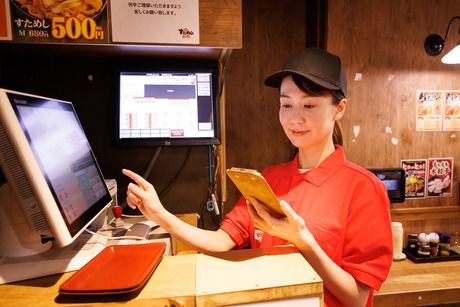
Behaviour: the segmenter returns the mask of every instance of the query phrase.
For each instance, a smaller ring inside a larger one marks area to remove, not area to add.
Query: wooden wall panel
[[[224,1],[206,0],[199,1],[200,9],[200,46],[222,47],[231,48],[242,48],[242,14],[241,10],[242,4],[242,0],[228,0]]]
[[[294,53],[305,47],[305,0],[288,0],[284,1],[270,0],[261,1],[255,0],[243,1],[243,48],[239,50],[233,50],[226,69],[225,81],[226,91],[227,158],[227,167],[233,166],[251,168],[260,170],[268,166],[289,160],[291,148],[278,121],[279,94],[277,90],[263,86],[263,81],[267,75],[281,68],[285,60]],[[228,200],[225,206],[225,213],[230,210],[240,195],[232,183],[228,180]]]
[[[393,204],[391,208],[415,208],[435,206],[459,206],[460,140],[460,132],[415,132],[416,93],[417,89],[460,90],[460,65],[445,65],[440,62],[440,57],[430,57],[424,52],[423,44],[426,37],[432,33],[444,34],[449,20],[460,13],[460,2],[453,0],[440,1],[432,0],[409,0],[405,1],[393,0],[382,1],[370,0],[329,0],[327,49],[340,55],[347,69],[349,96],[349,107],[342,123],[345,141],[345,149],[350,160],[366,167],[398,167],[401,159],[440,157],[454,157],[454,176],[453,197],[408,200],[401,204]],[[452,215],[455,221],[449,224],[426,220],[417,222],[406,221],[407,231],[424,231],[437,230],[443,225],[452,230],[459,227],[460,221],[456,215]],[[458,33],[460,21],[455,21],[445,46],[448,50],[460,40]],[[353,126],[360,126],[360,134],[356,138],[353,133]],[[362,76],[361,81],[356,81],[355,77],[359,72]],[[395,146],[392,142],[392,138],[398,141]],[[390,133],[386,127],[392,128]]]

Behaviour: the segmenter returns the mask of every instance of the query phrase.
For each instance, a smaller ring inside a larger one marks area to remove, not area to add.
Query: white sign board
[[[138,0],[134,1],[130,0],[110,0],[112,42],[127,43],[183,44],[199,44],[199,0]]]

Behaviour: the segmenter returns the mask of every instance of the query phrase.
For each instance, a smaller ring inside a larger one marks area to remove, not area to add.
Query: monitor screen
[[[59,246],[64,246],[72,242],[74,238],[84,230],[111,202],[111,196],[105,184],[104,179],[72,104],[68,102],[10,91],[2,90],[1,97],[3,136],[13,144],[14,153],[17,158],[16,163],[2,159],[2,168],[7,176],[8,181],[13,183],[25,177],[30,184],[35,201],[41,209],[52,234],[55,238]],[[2,142],[2,156],[9,150]],[[28,211],[28,205],[23,204],[23,208]],[[18,167],[24,171],[15,172]],[[24,198],[22,194],[17,198]]]
[[[375,169],[368,169],[377,176],[384,184],[387,190],[388,196],[391,203],[403,202],[405,199],[405,173],[404,169],[400,168],[373,168]]]
[[[117,122],[117,143],[124,145],[151,145],[155,146],[162,145],[204,145],[219,144],[220,134],[218,105],[216,96],[217,78],[215,69],[189,69],[185,70],[171,69],[155,69],[137,70],[118,70],[117,75],[118,98],[117,111],[118,115]]]

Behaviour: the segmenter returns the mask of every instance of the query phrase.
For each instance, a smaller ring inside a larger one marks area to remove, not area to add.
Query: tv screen
[[[405,173],[404,169],[400,168],[373,168],[375,169],[368,169],[377,176],[384,184],[387,190],[388,196],[391,203],[403,202],[405,199]]]
[[[123,145],[146,146],[195,145],[208,145],[220,143],[219,112],[217,98],[217,69],[122,69],[117,71],[117,87],[118,91],[117,108],[117,143]]]

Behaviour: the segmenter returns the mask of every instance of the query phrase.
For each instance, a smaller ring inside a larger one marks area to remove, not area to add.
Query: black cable
[[[8,182],[5,175],[4,174],[0,166],[0,186]]]
[[[209,162],[210,174],[207,199],[205,205],[206,209],[205,213],[210,213],[212,221],[216,227],[220,227],[222,219],[222,213],[219,207],[219,201],[217,191],[217,180],[219,168],[219,152],[217,147],[213,145],[210,149],[209,154]]]
[[[143,178],[147,180],[147,182],[151,174],[151,172],[160,154],[162,147],[163,146],[158,146],[155,151],[150,161],[146,170],[143,175]]]
[[[202,202],[202,203],[199,209],[199,213],[200,215],[198,223],[199,227],[203,229],[205,228],[205,219],[206,213],[210,213],[207,209],[207,203],[212,199],[210,195],[214,194],[218,204],[217,189],[217,176],[219,168],[219,157],[217,153],[218,151],[217,147],[213,145],[213,149],[212,153],[215,158],[215,165],[210,164],[210,168],[214,168],[214,172],[212,175],[211,181],[208,187],[208,194],[206,200]],[[229,55],[224,59],[220,76],[220,81],[218,93],[216,98],[219,102],[222,95],[223,90],[225,81],[225,68],[226,70],[228,60],[230,56]],[[222,211],[219,216],[213,213],[211,217],[215,225],[218,227],[220,226],[222,219]]]
[[[165,196],[171,189],[173,185],[183,170],[190,156],[191,148],[193,147],[189,146],[188,146],[186,155],[181,165],[178,170],[174,176],[166,186],[158,193],[158,197],[160,198]]]
[[[206,211],[207,201],[203,201],[201,207],[200,205],[199,216],[199,228],[203,229],[205,228],[205,224],[204,222]]]
[[[216,201],[216,206],[219,206],[219,199],[217,193],[217,179],[220,165],[219,160],[219,152],[217,146],[213,146],[213,154],[215,165],[211,165],[210,167],[214,167],[214,172],[212,180],[212,186],[210,183],[209,190],[208,201],[212,199],[210,195],[214,194]],[[225,74],[228,62],[231,54],[231,50],[227,52],[222,61],[222,67],[220,73],[220,81],[217,99],[220,104],[225,82]],[[213,220],[217,227],[220,227],[222,220],[223,208],[219,208],[219,215],[213,214]],[[205,205],[206,208],[206,202]],[[224,171],[226,170],[221,170]],[[217,223],[216,221],[217,218]]]
[[[215,226],[220,227],[221,223],[220,221],[221,219],[219,214],[219,216],[215,214],[210,215],[212,216],[212,219]]]

